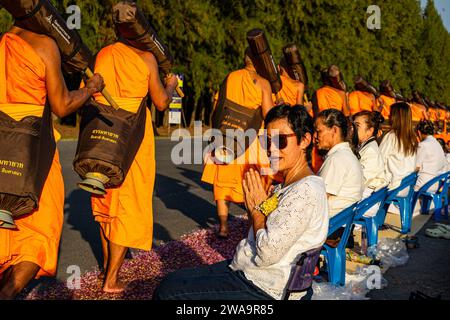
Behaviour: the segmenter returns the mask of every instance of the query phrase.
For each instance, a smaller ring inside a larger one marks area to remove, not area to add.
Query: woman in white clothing
[[[327,192],[330,218],[342,211],[344,209],[361,200],[363,191],[363,175],[360,163],[350,146],[349,142],[346,141],[347,136],[348,124],[347,119],[341,111],[334,109],[326,109],[319,113],[315,122],[316,134],[316,144],[320,151],[327,151],[324,162],[321,167],[318,173],[324,180]]]
[[[355,114],[353,117],[353,122],[356,129],[355,133],[357,137],[358,144],[356,147],[363,173],[364,187],[363,198],[367,198],[374,192],[380,189],[388,184],[385,172],[385,166],[376,139],[378,135],[380,124],[384,122],[384,119],[379,112],[373,112],[365,110]],[[379,206],[373,206],[364,216],[372,216],[376,214]]]
[[[270,110],[265,119],[265,128],[267,128],[267,147],[271,162],[283,176],[284,183],[269,192],[265,190],[260,175],[252,169],[244,175],[243,187],[250,226],[248,237],[239,243],[232,261],[225,261],[212,265],[191,269],[179,270],[165,278],[155,292],[154,299],[240,300],[281,299],[285,296],[287,286],[292,270],[302,253],[322,246],[325,241],[328,230],[328,210],[324,182],[320,177],[314,176],[308,164],[311,154],[311,142],[313,135],[313,120],[304,107],[281,105]],[[270,211],[266,206],[270,198],[276,202]]]
[[[418,135],[420,141],[417,152],[416,169],[418,172],[418,176],[415,189],[417,191],[430,180],[439,175],[447,171],[447,162],[445,154],[440,144],[434,136],[434,126],[432,122],[427,120],[422,120],[416,127]],[[429,189],[428,190],[432,192],[436,191],[437,184]]]
[[[412,123],[412,117],[410,108],[408,104],[404,102],[400,102],[391,105],[391,111],[389,119],[391,129],[384,137],[380,145],[380,151],[385,165],[386,175],[389,182],[389,189],[394,189],[400,185],[402,179],[416,170],[416,156],[418,145],[418,138],[414,131]]]
[[[418,139],[413,127],[411,110],[409,105],[403,101],[392,105],[389,120],[392,129],[385,135],[380,145],[380,150],[385,166],[386,177],[389,182],[389,189],[391,190],[396,188],[401,184],[401,180],[416,170],[416,156],[418,145]],[[391,205],[388,211],[394,213],[398,213],[398,207]],[[409,188],[406,188],[397,195],[402,196],[408,194]]]

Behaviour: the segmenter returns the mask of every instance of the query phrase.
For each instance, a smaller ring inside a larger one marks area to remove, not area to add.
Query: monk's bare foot
[[[219,229],[219,233],[218,231],[217,236],[221,239],[227,239],[229,236],[229,230],[228,226],[222,227],[222,225]]]
[[[103,286],[103,291],[107,293],[119,293],[123,292],[126,288],[126,283],[123,282],[119,280],[115,281],[117,282],[105,283]]]

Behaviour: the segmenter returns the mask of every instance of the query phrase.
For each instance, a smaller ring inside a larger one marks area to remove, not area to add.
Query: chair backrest
[[[388,202],[395,198],[398,194],[401,191],[407,188],[408,187],[410,187],[408,194],[406,197],[411,197],[414,192],[413,188],[416,182],[417,178],[417,172],[413,172],[401,180],[400,186],[393,190],[389,191],[387,195],[386,202]]]
[[[362,200],[357,204],[356,209],[355,217],[354,219],[355,221],[361,219],[364,214],[371,208],[377,204],[381,204],[380,205],[381,208],[384,204],[388,191],[388,189],[389,188],[385,187],[375,192],[367,198]]]
[[[346,228],[350,228],[352,224],[354,218],[355,212],[356,207],[358,203],[355,203],[350,206],[346,208],[331,218],[330,218],[329,222],[329,226],[328,235],[329,236],[340,228],[346,225]]]
[[[428,191],[428,189],[437,183],[438,183],[438,187],[436,192],[433,193],[438,195],[442,193],[447,194],[449,188],[450,178],[450,171],[448,172],[447,172],[437,176],[426,183],[416,192],[415,192],[413,197],[411,200],[411,205],[413,212],[420,196]]]
[[[450,172],[446,172],[446,173],[441,174],[430,180],[421,187],[417,192],[419,195],[425,192],[432,186],[438,183],[438,187],[436,192],[434,193],[439,194],[444,190],[444,184],[445,184],[449,181]]]
[[[321,252],[321,248],[316,248],[305,252],[301,254],[300,258],[294,268],[290,278],[287,286],[286,291],[285,299],[288,299],[291,292],[301,292],[306,290],[312,286],[313,278],[314,271]]]

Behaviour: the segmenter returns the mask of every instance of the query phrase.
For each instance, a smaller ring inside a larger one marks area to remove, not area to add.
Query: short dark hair
[[[434,135],[435,133],[434,125],[432,121],[426,120],[421,120],[416,126],[416,130],[426,135]]]
[[[280,119],[287,119],[289,126],[294,132],[297,138],[298,145],[303,137],[304,138],[306,133],[310,133],[312,138],[314,134],[314,124],[313,119],[308,113],[305,107],[301,105],[297,105],[291,106],[286,104],[282,104],[271,109],[267,114],[265,118],[264,123],[266,128],[270,123]],[[311,156],[313,145],[312,140],[310,144],[306,149],[306,157],[308,162],[312,161],[311,160]]]
[[[332,109],[326,109],[322,111],[318,114],[317,118],[322,118],[324,123],[326,127],[331,128],[334,126],[336,126],[341,129],[341,136],[344,141],[347,139],[348,129],[348,123],[347,119],[344,114],[340,111],[336,109],[330,108]]]

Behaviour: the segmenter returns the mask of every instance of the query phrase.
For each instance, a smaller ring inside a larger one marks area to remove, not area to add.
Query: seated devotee
[[[389,184],[386,179],[384,163],[376,140],[379,130],[380,125],[385,121],[380,112],[362,111],[353,116],[353,121],[356,128],[356,134],[358,142],[357,150],[363,173],[364,189],[363,198],[367,198],[374,192]],[[378,206],[373,206],[364,216],[372,216],[376,214],[378,210]]]
[[[430,180],[439,175],[447,171],[447,162],[445,153],[437,139],[433,136],[435,132],[433,122],[425,120],[424,121],[420,121],[416,128],[420,142],[417,150],[416,165],[416,169],[418,172],[418,178],[414,189],[417,191]],[[436,191],[437,187],[437,183],[428,190],[432,192]]]
[[[328,109],[319,113],[315,121],[316,137],[316,144],[319,149],[327,151],[325,160],[317,174],[324,179],[328,200],[330,218],[361,199],[364,187],[363,182],[363,174],[361,166],[350,145],[346,140],[348,128],[347,120],[343,113],[335,109]]]
[[[265,191],[260,175],[253,168],[245,173],[243,184],[245,199],[250,226],[248,236],[238,244],[233,260],[196,268],[180,270],[168,275],[154,292],[153,299],[195,299],[199,300],[212,299],[246,299],[251,300],[280,299],[284,297],[291,272],[301,254],[312,249],[321,247],[325,241],[328,229],[328,211],[325,187],[322,178],[314,175],[307,163],[311,156],[313,131],[313,120],[303,106],[280,105],[270,110],[265,119],[265,128],[267,128],[267,148],[272,163],[283,175],[284,183],[275,187],[270,193]],[[312,293],[310,288],[307,292],[298,293],[306,298]],[[265,206],[270,203],[274,204],[272,211]]]
[[[380,145],[380,150],[385,166],[386,175],[389,185],[390,190],[397,188],[401,184],[401,180],[416,170],[416,155],[418,144],[418,140],[413,128],[411,110],[408,104],[404,102],[400,102],[392,104],[390,111],[389,121],[391,129],[383,138]],[[391,205],[388,212],[398,213],[397,206]],[[403,196],[407,194],[409,190],[407,188],[400,192],[398,196]]]

